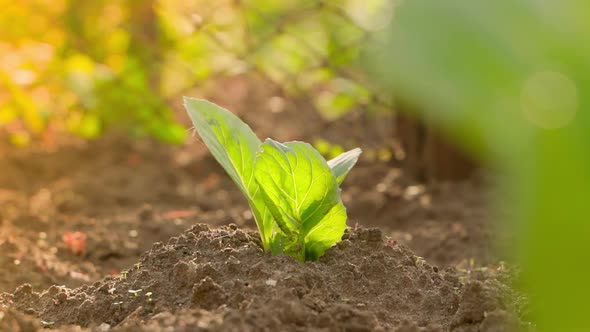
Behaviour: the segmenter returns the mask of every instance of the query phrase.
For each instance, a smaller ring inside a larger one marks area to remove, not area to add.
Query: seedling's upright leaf
[[[256,152],[261,143],[251,128],[231,112],[208,101],[184,97],[185,106],[196,130],[213,155],[244,194],[249,195],[250,191],[248,186],[255,184],[253,180],[253,168]]]
[[[269,249],[273,226],[272,216],[267,210],[257,184],[254,178],[253,169],[257,151],[261,143],[250,127],[231,112],[208,101],[185,97],[183,101],[196,130],[207,147],[246,197],[253,212],[262,240],[265,249]]]
[[[360,148],[355,148],[355,149],[345,152],[327,162],[337,180],[338,184],[342,183],[348,173],[356,163],[358,160],[362,151]]]
[[[301,142],[290,142],[284,144],[268,139],[261,146],[261,150],[258,154],[254,170],[254,176],[261,188],[265,202],[282,233],[280,237],[284,252],[301,260],[318,258],[330,247],[340,240],[346,227],[346,211],[340,199],[340,192],[336,178],[322,156],[311,145]]]

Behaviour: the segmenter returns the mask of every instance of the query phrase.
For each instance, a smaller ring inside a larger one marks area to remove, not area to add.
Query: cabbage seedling
[[[264,249],[275,254],[286,254],[301,260],[316,260],[329,248],[340,241],[346,227],[347,214],[340,197],[340,185],[350,170],[356,163],[361,153],[359,148],[348,151],[327,162],[311,145],[303,142],[293,142],[281,143],[268,138],[262,143],[249,126],[231,112],[208,101],[185,97],[184,104],[197,132],[214,157],[221,165],[247,199],[259,231]]]

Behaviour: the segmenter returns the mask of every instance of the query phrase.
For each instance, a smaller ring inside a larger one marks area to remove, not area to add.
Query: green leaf
[[[342,183],[348,173],[356,163],[358,160],[362,151],[359,147],[341,154],[335,158],[327,162],[337,180],[338,184]]]
[[[332,207],[322,219],[317,224],[314,228],[310,229],[305,238],[305,260],[316,260],[323,255],[325,251],[336,243],[340,241],[346,228],[347,213],[344,205],[340,202]]]
[[[248,125],[243,122],[235,115],[229,111],[219,106],[208,101],[185,97],[184,102],[187,110],[195,128],[203,141],[217,160],[244,194],[249,196],[250,192],[249,187],[255,184],[253,177],[253,166],[256,152],[261,143],[258,138]]]
[[[276,222],[281,234],[277,239],[283,247],[284,252],[301,260],[318,258],[330,247],[340,240],[346,227],[346,211],[340,199],[340,192],[336,178],[328,165],[321,155],[311,145],[301,142],[291,142],[283,144],[268,138],[262,145],[257,157],[254,169],[254,175],[261,188],[265,202]]]
[[[209,101],[185,97],[184,102],[190,117],[197,132],[212,154],[240,189],[246,197],[251,208],[262,239],[265,250],[269,249],[274,222],[265,204],[257,183],[254,178],[254,165],[257,151],[261,143],[250,127],[231,112]]]
[[[313,147],[306,143],[296,142],[283,144],[270,140],[262,144],[250,127],[229,111],[208,101],[185,97],[185,106],[198,133],[215,158],[222,166],[246,197],[251,208],[260,233],[264,249],[276,254],[283,253],[294,256],[301,260],[319,258],[330,247],[340,240],[346,226],[346,211],[340,199],[339,184],[356,162],[361,151],[357,149],[346,152],[328,163],[324,159]],[[288,173],[281,173],[287,166],[291,166]],[[295,200],[286,201],[288,196]],[[276,180],[283,184],[278,186]]]

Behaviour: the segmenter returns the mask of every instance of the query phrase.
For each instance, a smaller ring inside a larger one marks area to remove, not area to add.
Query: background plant
[[[110,128],[119,128],[136,136],[150,135],[169,142],[181,142],[187,132],[177,124],[172,105],[180,96],[216,78],[253,74],[288,95],[306,94],[314,107],[331,119],[358,106],[378,107],[376,95],[369,90],[359,70],[353,65],[359,54],[359,47],[368,37],[371,31],[383,25],[392,7],[388,1],[337,0],[266,1],[260,0],[236,1],[125,0],[85,2],[62,0],[33,0],[24,2],[0,1],[2,28],[0,34],[0,125],[15,144],[21,144],[58,132],[69,132],[89,138],[96,137]]]
[[[497,201],[500,211],[512,211],[508,216],[499,214],[500,227],[513,227],[519,235],[514,247],[517,260],[522,267],[522,285],[531,297],[534,318],[542,331],[581,331],[590,329],[586,303],[590,293],[590,288],[585,286],[589,269],[585,263],[590,247],[589,199],[590,195],[590,137],[589,86],[590,78],[588,40],[590,33],[590,3],[583,1],[552,2],[528,0],[483,2],[456,0],[445,1],[414,0],[404,2],[398,7],[392,24],[373,47],[367,51],[367,63],[398,95],[421,106],[422,114],[445,126],[447,131],[474,154],[503,170],[502,192]]]

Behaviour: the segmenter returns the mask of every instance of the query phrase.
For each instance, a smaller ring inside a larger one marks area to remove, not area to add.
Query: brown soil
[[[245,331],[335,330],[348,331],[376,330],[423,331],[505,331],[520,324],[522,299],[507,286],[509,278],[491,240],[501,238],[490,226],[487,208],[489,183],[483,175],[461,183],[420,184],[406,178],[396,161],[380,162],[365,157],[344,182],[343,199],[349,211],[349,226],[379,227],[380,231],[359,229],[350,232],[347,239],[318,262],[301,264],[287,257],[272,257],[260,252],[252,218],[240,193],[200,143],[171,147],[148,141],[134,141],[111,136],[92,142],[69,143],[54,149],[31,147],[23,150],[0,146],[0,293],[5,292],[0,309],[0,331],[32,331],[48,327],[61,331],[79,331],[82,325],[94,331],[165,331],[216,330]],[[288,132],[277,139],[313,139],[316,131],[331,137],[350,132],[340,126],[364,121],[343,120],[337,125],[311,128],[309,132]],[[281,115],[284,119],[299,118],[299,113]],[[374,137],[360,146],[371,148]],[[206,230],[196,223],[207,223],[212,230]],[[218,228],[233,223],[239,228]],[[142,289],[136,296],[128,291]]]
[[[186,217],[196,216],[198,221],[214,226],[235,223],[248,229],[255,226],[242,196],[216,163],[199,144],[176,148],[145,142],[130,142],[124,139],[111,137],[79,146],[64,147],[51,152],[35,149],[0,149],[0,223],[0,291],[10,291],[25,281],[37,288],[50,286],[55,283],[76,286],[96,280],[109,273],[115,273],[135,263],[140,254],[157,241],[166,241],[191,225]],[[344,183],[343,199],[349,211],[349,225],[380,226],[385,234],[406,245],[433,264],[444,266],[467,266],[472,260],[479,266],[497,262],[491,243],[492,233],[487,221],[487,186],[480,181],[473,181],[425,186],[411,182],[400,173],[399,169],[388,164],[361,161]],[[63,240],[65,232],[82,232],[87,235],[85,251],[75,255]]]
[[[240,230],[236,225],[210,230],[206,225],[198,224],[164,244],[157,241],[129,271],[75,289],[53,286],[37,294],[29,284],[22,285],[13,293],[0,296],[2,305],[39,317],[42,325],[57,327],[64,325],[91,326],[92,331],[299,331],[508,331],[523,328],[518,316],[522,308],[521,299],[502,281],[508,274],[500,267],[470,275],[460,273],[454,268],[439,269],[430,265],[407,248],[390,241],[383,241],[381,231],[377,229],[350,229],[342,241],[317,262],[301,263],[287,256],[272,256],[263,252],[256,233]]]

